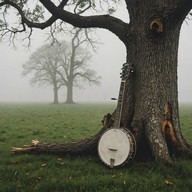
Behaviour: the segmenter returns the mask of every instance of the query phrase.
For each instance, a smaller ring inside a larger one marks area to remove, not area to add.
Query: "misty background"
[[[0,51],[1,55],[0,60],[0,102],[53,102],[53,92],[51,86],[43,87],[34,86],[32,87],[29,82],[31,76],[21,77],[22,69],[22,65],[28,60],[30,55],[39,47],[44,44],[45,44],[44,31],[36,30],[34,35],[32,37],[31,46],[29,50],[22,46],[17,44],[17,48],[15,51],[12,46],[5,43],[0,45]],[[88,86],[88,84],[84,85],[85,89],[80,89],[74,88],[74,102],[113,102],[110,97],[118,97],[118,95],[120,84],[120,74],[122,65],[126,60],[125,48],[123,44],[115,35],[108,31],[99,29],[101,30],[97,30],[97,39],[103,43],[98,46],[97,53],[92,52],[93,56],[90,62],[90,68],[93,69],[102,77],[101,82],[101,86]],[[183,23],[180,38],[178,64],[178,68],[179,102],[192,102],[192,85],[191,87],[192,78],[191,74],[192,70],[192,21],[189,20]],[[66,89],[62,88],[59,92],[59,102],[64,102],[66,98]]]

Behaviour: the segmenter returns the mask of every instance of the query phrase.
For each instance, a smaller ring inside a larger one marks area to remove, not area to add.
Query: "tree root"
[[[107,129],[103,128],[94,136],[83,140],[81,140],[76,142],[52,143],[42,143],[36,140],[32,140],[32,144],[30,145],[26,145],[22,147],[12,147],[12,153],[34,153],[38,154],[43,153],[56,154],[85,154],[97,152],[97,144],[101,134]]]
[[[167,136],[167,142],[170,153],[178,157],[182,157],[188,159],[192,159],[192,152],[190,148],[189,148],[183,143],[176,141],[173,142],[170,137]]]
[[[131,131],[135,138],[138,147],[135,159],[141,161],[150,161],[155,158],[156,160],[165,164],[166,165],[171,165],[174,163],[171,158],[171,154],[181,156],[187,158],[192,159],[192,152],[189,147],[185,145],[185,141],[181,142],[178,140],[175,134],[173,125],[170,118],[165,118],[162,122],[162,133],[163,135],[161,143],[163,143],[163,139],[168,146],[167,153],[162,153],[165,155],[159,155],[159,152],[157,150],[156,157],[155,156],[153,148],[153,144],[158,145],[157,139],[154,144],[153,139],[146,139],[147,133],[145,129],[145,124],[143,120],[137,121],[132,122],[132,126]],[[97,147],[100,137],[108,128],[113,127],[113,115],[108,114],[104,116],[103,121],[103,128],[96,134],[92,137],[82,140],[75,142],[53,143],[42,143],[36,140],[33,140],[31,145],[25,145],[22,147],[12,147],[12,153],[16,154],[25,153],[36,154],[40,154],[44,153],[57,155],[70,154],[74,155],[77,154],[90,154],[97,153]]]
[[[189,159],[192,159],[192,152],[190,148],[190,146],[184,139],[181,141],[177,138],[175,133],[172,121],[172,109],[170,103],[167,102],[164,108],[164,117],[162,123],[162,132],[167,142],[169,148],[172,152],[173,153],[179,156],[179,155]]]

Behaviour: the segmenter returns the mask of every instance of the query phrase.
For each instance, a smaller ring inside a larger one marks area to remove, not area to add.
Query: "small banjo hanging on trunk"
[[[113,127],[110,128],[105,131],[101,136],[98,142],[98,154],[100,158],[104,163],[112,168],[115,167],[121,166],[133,159],[135,157],[136,149],[136,143],[135,139],[133,135],[127,128],[123,127],[121,127],[121,119],[123,103],[125,90],[125,86],[126,82],[129,78],[130,75],[133,70],[130,64],[126,63],[124,63],[122,68],[120,89],[119,94],[116,112],[115,114],[115,118]]]

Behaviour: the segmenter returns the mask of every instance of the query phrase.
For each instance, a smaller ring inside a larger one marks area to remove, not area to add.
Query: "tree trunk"
[[[54,85],[53,91],[54,93],[54,99],[53,103],[56,104],[58,104],[59,103],[58,98],[58,90],[57,85]]]
[[[173,17],[166,18],[165,15],[158,15],[150,15],[146,20],[146,16],[135,18],[133,33],[128,35],[128,40],[126,46],[127,48],[128,62],[133,63],[134,72],[129,83],[127,91],[127,97],[124,106],[123,118],[122,121],[133,130],[135,129],[139,132],[143,132],[145,136],[145,144],[148,143],[153,156],[156,160],[168,163],[172,163],[171,155],[172,152],[177,155],[184,155],[191,158],[192,154],[182,137],[180,129],[179,117],[178,98],[177,75],[177,58],[179,38],[180,28],[183,21],[174,21]],[[143,147],[145,145],[139,145]],[[141,148],[140,150],[144,152]]]
[[[146,34],[145,35],[146,26],[143,26],[143,32],[137,34],[135,43],[137,47],[136,48],[131,62],[135,64],[133,67],[135,72],[132,78],[132,90],[129,90],[128,94],[130,93],[134,95],[134,97],[132,101],[127,100],[126,102],[132,102],[133,108],[131,109],[127,109],[127,113],[128,111],[132,111],[132,126],[137,126],[138,122],[141,122],[138,124],[144,125],[144,128],[147,141],[148,141],[153,154],[156,159],[171,162],[171,160],[165,139],[162,134],[162,124],[164,111],[164,107],[168,101],[173,108],[174,114],[175,112],[174,118],[178,118],[178,108],[177,85],[177,49],[178,44],[179,32],[178,28],[175,30],[168,29],[170,33],[165,36],[167,37],[160,37],[160,39],[155,39],[143,38]],[[125,103],[125,107],[130,105],[126,104]]]
[[[96,153],[97,151],[97,143],[100,136],[106,129],[102,128],[97,134],[92,137],[76,142],[64,143],[66,142],[60,143],[40,143],[39,141],[35,140],[32,141],[32,145],[23,147],[24,148],[13,147],[12,150],[13,153],[34,153],[39,154],[46,153],[58,155],[67,154],[74,154],[72,155],[79,154],[87,154]]]
[[[73,83],[69,81],[67,85],[67,95],[66,102],[64,103],[70,104],[74,104],[73,99]]]

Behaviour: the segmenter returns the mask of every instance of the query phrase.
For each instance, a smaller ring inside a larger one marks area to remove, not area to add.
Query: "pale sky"
[[[25,77],[21,78],[22,64],[27,61],[31,53],[44,43],[39,39],[38,35],[33,37],[31,51],[26,52],[26,50],[22,47],[18,46],[17,52],[10,46],[0,45],[0,51],[1,55],[0,62],[0,102],[30,102],[37,101],[52,102],[53,98],[52,87],[41,88],[35,87],[31,87],[29,83],[29,78]],[[83,101],[96,102],[94,101],[113,102],[109,99],[112,97],[118,97],[120,82],[120,73],[122,64],[124,63],[126,58],[125,47],[118,38],[111,33],[105,30],[101,30],[99,33],[100,41],[104,43],[99,46],[97,53],[90,62],[90,68],[95,69],[100,76],[102,76],[102,83],[100,87],[94,86],[81,90],[75,89],[74,92],[74,101]],[[185,22],[182,28],[180,41],[179,52],[178,74],[179,92],[179,102],[192,102],[192,88],[191,84],[192,78],[191,74],[192,68],[192,21],[188,21],[188,26]],[[62,90],[59,98],[62,103],[65,99],[65,90]]]
[[[118,95],[118,91],[120,82],[120,72],[122,64],[125,62],[125,50],[124,45],[120,42],[118,38],[109,32],[102,30],[101,35],[100,41],[103,42],[104,40],[104,44],[100,45],[96,55],[95,52],[90,62],[90,68],[91,68],[97,71],[98,75],[102,76],[102,82],[101,86],[91,86],[93,87],[86,86],[86,88],[81,90],[77,89],[74,90],[74,100],[81,101],[110,101],[110,97],[115,97]],[[22,64],[27,61],[29,57],[32,52],[26,52],[24,48],[20,48],[16,51],[10,47],[1,45],[0,48],[1,55],[0,62],[0,101],[41,101],[52,102],[53,98],[52,87],[43,87],[39,88],[36,86],[31,87],[29,83],[29,77],[21,77],[22,68]],[[60,94],[60,100],[64,102],[65,92],[67,90],[62,90]],[[32,46],[31,50],[36,50]],[[111,89],[108,88],[112,85]]]

